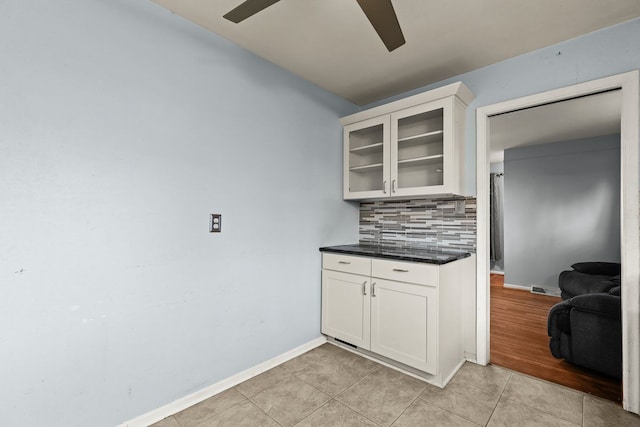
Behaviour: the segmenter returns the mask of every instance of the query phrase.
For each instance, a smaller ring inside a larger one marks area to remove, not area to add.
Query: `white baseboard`
[[[492,270],[490,270],[490,274],[503,275],[504,277],[504,271]]]
[[[173,402],[139,416],[133,419],[122,423],[118,427],[146,427],[209,398],[238,384],[256,376],[304,353],[323,344],[328,340],[323,336],[309,342],[232,376],[222,380],[203,389],[179,399]]]
[[[518,285],[505,283],[503,285],[504,288],[517,289],[519,289],[524,290],[531,291],[531,286]]]

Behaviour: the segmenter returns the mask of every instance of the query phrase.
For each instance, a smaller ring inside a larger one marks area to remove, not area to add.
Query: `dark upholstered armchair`
[[[573,270],[569,271],[564,271],[560,273],[558,283],[561,290],[562,299],[567,299],[583,294],[607,292],[612,288],[620,285],[620,281],[621,265],[618,263],[602,262],[585,262],[572,265]]]
[[[559,278],[559,283],[564,301],[552,306],[548,316],[548,334],[550,338],[550,349],[553,356],[612,377],[621,378],[622,372],[622,346],[620,264],[610,263],[579,263],[572,266],[574,270],[562,272]]]

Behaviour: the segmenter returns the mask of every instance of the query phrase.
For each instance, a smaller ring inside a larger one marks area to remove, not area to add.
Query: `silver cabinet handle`
[[[351,264],[351,262],[345,261],[340,260],[340,261],[337,262],[340,264]]]
[[[386,187],[387,181],[385,181],[387,180],[383,181],[383,194],[386,194],[387,192]]]
[[[408,272],[409,270],[404,269],[400,269],[394,268],[393,271],[398,272]]]
[[[367,295],[366,290],[366,285],[367,281],[364,281],[362,285],[363,287],[363,295],[365,296]]]
[[[375,291],[375,287],[376,283],[374,281],[371,286],[371,291],[372,297],[376,297]]]
[[[393,180],[392,181],[391,190],[394,194],[396,191],[395,187],[396,181],[396,179],[395,179]]]

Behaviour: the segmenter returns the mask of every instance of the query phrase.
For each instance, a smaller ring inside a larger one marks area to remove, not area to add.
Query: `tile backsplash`
[[[386,201],[361,202],[360,207],[359,230],[359,244],[373,244],[400,247],[408,247],[429,248],[434,250],[475,252],[476,246],[476,199],[472,197],[451,199],[421,199]],[[464,202],[464,213],[456,213],[456,202]]]

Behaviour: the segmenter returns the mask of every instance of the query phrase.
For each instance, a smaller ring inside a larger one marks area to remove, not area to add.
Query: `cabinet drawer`
[[[371,260],[370,258],[329,253],[323,253],[322,262],[322,267],[326,269],[368,276],[371,274]]]
[[[438,272],[440,267],[430,264],[406,262],[377,259],[372,259],[372,277],[381,278],[396,281],[412,283],[437,287],[439,277]]]

